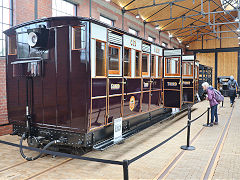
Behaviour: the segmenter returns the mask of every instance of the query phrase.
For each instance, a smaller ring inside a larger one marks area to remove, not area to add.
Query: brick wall
[[[7,114],[7,108],[6,91],[6,81],[5,64],[5,59],[0,59],[0,124],[3,124],[8,123]],[[3,127],[0,127],[0,136],[8,133],[11,132],[11,126],[7,126]]]

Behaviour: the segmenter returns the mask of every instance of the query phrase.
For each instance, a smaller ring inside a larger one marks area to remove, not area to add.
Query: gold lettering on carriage
[[[131,46],[137,47],[136,46],[136,40],[132,39],[130,41]]]
[[[190,85],[192,83],[189,81],[184,81],[183,84],[186,85]]]
[[[154,47],[154,52],[156,53],[160,53],[160,48]]]
[[[167,82],[168,87],[169,86],[176,87],[177,86],[177,82]]]
[[[111,84],[111,90],[119,90],[120,88],[120,84]]]

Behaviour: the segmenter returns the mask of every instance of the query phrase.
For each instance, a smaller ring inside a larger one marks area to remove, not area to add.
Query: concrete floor
[[[182,151],[179,146],[186,144],[186,131],[177,136],[173,139],[159,148],[135,162],[129,166],[129,178],[132,179],[240,179],[240,146],[239,142],[240,136],[240,123],[239,119],[240,111],[240,100],[237,99],[233,111],[229,104],[229,99],[226,97],[224,107],[219,107],[219,125],[210,128],[201,126],[206,122],[206,114],[192,124],[191,129],[191,134],[192,144],[197,149],[193,151]],[[1,144],[0,145],[0,179],[44,179],[123,179],[122,167],[117,165],[113,165],[59,157],[53,158],[49,155],[32,162],[28,162],[21,158],[19,153],[19,149]],[[187,118],[186,113],[171,120],[157,124],[137,134],[126,140],[124,144],[114,146],[102,152],[98,151],[92,151],[83,156],[123,161],[125,159],[130,159],[138,155],[159,143],[173,134],[185,126],[187,122]],[[192,113],[192,119],[203,113],[208,108],[208,102],[204,101],[193,106],[198,109]],[[19,142],[19,138],[14,136],[1,136],[0,139],[17,143]]]

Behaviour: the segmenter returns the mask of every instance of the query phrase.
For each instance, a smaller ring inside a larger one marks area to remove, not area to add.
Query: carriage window
[[[124,76],[131,76],[131,49],[125,48],[124,51]]]
[[[151,76],[155,77],[156,75],[156,59],[154,55],[152,55],[151,58]]]
[[[139,51],[136,51],[136,55],[135,68],[135,76],[138,77],[141,75],[140,72],[140,64],[141,56],[140,58],[141,54]]]
[[[106,65],[105,67],[106,61],[106,43],[98,41],[96,41],[96,76],[105,76],[106,74]]]
[[[158,59],[158,77],[161,77],[162,75],[162,57],[159,56]]]
[[[143,54],[142,57],[142,74],[145,75],[149,75],[148,71],[149,63],[149,55],[147,54]]]
[[[84,49],[86,46],[86,27],[84,26],[76,26],[72,28],[72,44],[73,42],[72,48],[75,50]]]
[[[115,46],[111,45],[110,44],[109,49],[109,74],[120,74],[120,47]]]
[[[166,58],[166,66],[165,64],[166,68],[166,75],[173,76],[179,76],[180,74],[180,62],[179,64],[180,59],[178,58]]]
[[[11,35],[13,36],[9,36],[9,47],[8,54],[11,55],[18,53],[15,51],[17,51],[16,48],[17,50],[16,43],[16,35]]]
[[[183,62],[183,75],[186,76],[192,76],[193,74],[193,68],[192,63],[188,62]]]

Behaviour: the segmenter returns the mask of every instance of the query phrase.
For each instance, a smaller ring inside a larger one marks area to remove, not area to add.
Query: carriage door
[[[108,82],[107,75],[106,65],[107,39],[107,29],[101,26],[92,23],[91,26],[91,38],[92,36],[91,43],[91,106],[89,116],[89,129],[93,130],[92,129],[107,125],[107,80]]]
[[[180,49],[176,49],[172,50],[165,50],[163,51],[164,55],[164,68],[163,87],[163,94],[164,98],[163,103],[164,107],[169,108],[181,108],[182,98],[182,92],[181,94],[182,88],[181,68],[181,62],[182,50]]]
[[[198,94],[199,84],[199,63],[196,59],[195,61],[195,65],[194,68],[195,66],[194,73],[195,71],[194,78],[195,79],[194,82],[195,91],[194,92],[196,96]]]
[[[183,102],[188,103],[194,103],[194,58],[195,60],[194,55],[190,55],[186,56],[182,56],[182,69],[183,87]]]
[[[151,78],[150,73],[150,45],[148,44],[143,43],[142,48],[143,53],[142,54],[142,92],[143,90],[142,97],[142,111],[148,111],[150,108],[150,95],[151,95],[150,91],[151,85],[153,81]]]
[[[124,54],[123,73],[124,79],[123,88],[124,92],[123,105],[123,117],[127,117],[136,114],[141,111],[141,58],[141,50],[142,44],[141,40],[132,37],[127,35],[124,35]]]
[[[150,110],[159,108],[162,104],[162,99],[161,95],[162,91],[162,78],[161,80],[162,74],[162,48],[154,45],[151,45],[151,78],[152,84],[151,82],[150,100]]]
[[[122,49],[123,39],[122,34],[119,34],[115,32],[113,32],[109,30],[108,33],[108,42],[107,57],[108,63],[107,61],[108,73],[108,90],[107,88],[108,94],[108,119],[107,123],[112,123],[114,119],[121,117],[122,117],[122,108],[123,90],[123,86],[124,82],[122,76]]]

